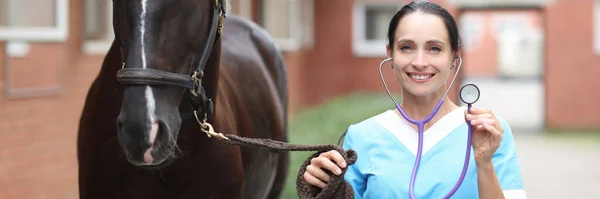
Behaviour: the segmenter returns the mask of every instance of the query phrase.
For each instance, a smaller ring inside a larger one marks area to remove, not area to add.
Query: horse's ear
[[[348,127],[340,137],[337,143],[338,146],[343,146],[340,144],[343,144],[342,140],[343,141],[346,134],[348,130]]]

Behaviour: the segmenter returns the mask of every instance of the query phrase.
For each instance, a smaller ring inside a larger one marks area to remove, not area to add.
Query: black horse
[[[90,88],[81,117],[78,138],[79,182],[80,198],[126,199],[176,198],[278,198],[284,186],[288,167],[288,154],[270,152],[225,144],[202,133],[201,128],[207,128],[204,120],[213,126],[216,131],[246,137],[270,139],[287,142],[287,88],[286,71],[282,55],[269,34],[252,22],[233,15],[225,16],[225,6],[222,0],[113,0],[115,40],[104,61],[100,72]]]

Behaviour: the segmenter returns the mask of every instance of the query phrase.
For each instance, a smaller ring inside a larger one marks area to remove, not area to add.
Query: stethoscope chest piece
[[[473,84],[467,84],[463,86],[460,91],[460,97],[462,101],[466,104],[473,104],[479,99],[480,95],[480,91],[477,86],[476,86]]]

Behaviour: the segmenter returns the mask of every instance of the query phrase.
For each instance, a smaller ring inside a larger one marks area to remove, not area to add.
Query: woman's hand
[[[495,117],[491,110],[487,109],[471,108],[471,113],[470,114],[465,110],[465,116],[466,120],[471,122],[472,128],[472,145],[474,152],[476,163],[491,163],[492,157],[493,155],[500,145],[503,135],[504,130],[497,119]]]
[[[330,176],[322,169],[327,169],[332,173],[339,176],[342,172],[340,168],[345,168],[346,164],[343,158],[340,153],[334,150],[326,152],[322,153],[317,157],[311,159],[311,163],[306,167],[306,171],[303,175],[304,180],[310,184],[316,186],[320,188],[324,188],[330,181]],[[331,161],[337,162],[335,163]]]

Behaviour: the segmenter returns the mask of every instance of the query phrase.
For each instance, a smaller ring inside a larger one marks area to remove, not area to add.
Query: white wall
[[[481,95],[479,99],[472,107],[490,108],[494,114],[498,115],[505,119],[512,127],[518,131],[537,131],[544,127],[545,104],[544,106],[545,98],[543,81],[537,79],[513,80],[509,80],[486,78],[474,78],[464,77],[461,86],[471,83],[476,85],[480,90]]]

